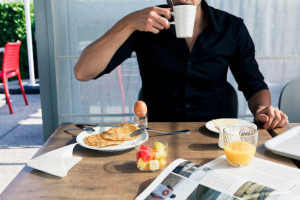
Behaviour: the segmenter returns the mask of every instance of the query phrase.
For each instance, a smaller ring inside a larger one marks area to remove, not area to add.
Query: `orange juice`
[[[224,147],[226,157],[229,162],[230,163],[234,165],[245,165],[249,164],[252,160],[256,151],[256,149],[255,145],[247,143],[248,142],[242,141],[236,141],[226,145],[225,148]]]

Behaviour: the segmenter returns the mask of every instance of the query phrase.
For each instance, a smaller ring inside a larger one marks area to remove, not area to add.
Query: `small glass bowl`
[[[137,167],[140,171],[151,171],[149,172],[157,171],[166,167],[167,165],[167,152],[168,144],[166,141],[162,140],[147,140],[146,142],[142,144],[135,147],[137,151],[136,155]]]

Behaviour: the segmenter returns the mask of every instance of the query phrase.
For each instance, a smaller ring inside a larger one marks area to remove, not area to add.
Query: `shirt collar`
[[[216,32],[220,32],[220,27],[218,23],[217,24],[216,16],[214,10],[214,8],[210,7],[205,0],[203,0],[201,4],[201,5],[203,9],[203,10],[207,11],[208,15],[208,26],[212,31]]]

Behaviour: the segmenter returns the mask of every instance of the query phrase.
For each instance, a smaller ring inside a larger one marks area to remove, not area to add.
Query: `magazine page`
[[[272,163],[265,163],[265,160],[259,159],[256,164],[252,164],[246,167],[237,168],[227,165],[226,157],[222,156],[210,162],[203,166],[182,159],[178,159],[171,163],[136,199],[144,199],[148,200],[163,199],[177,199],[200,200],[213,199],[220,200],[247,199],[245,200],[265,199],[269,200],[300,199],[298,192],[299,183],[298,177],[293,177],[293,179],[289,179],[293,172],[299,173],[299,170],[289,167]],[[259,176],[264,176],[264,174],[255,174],[257,169],[259,172],[261,167],[263,172],[267,174],[268,167],[274,167],[268,171],[272,173],[274,172],[286,175],[281,177],[287,186],[284,188],[280,188],[282,183],[270,183],[281,175],[276,174],[272,180],[261,181],[260,179],[270,179],[267,177],[252,178]],[[282,172],[283,169],[289,170],[287,174]],[[242,170],[236,173],[237,169]],[[248,168],[254,168],[252,169],[245,170]]]
[[[273,188],[256,183],[240,177],[235,176],[231,174],[221,173],[216,170],[211,170],[200,180],[199,184],[206,187],[206,193],[216,194],[214,196],[210,195],[208,199],[221,199],[219,198],[214,198],[217,194],[222,195],[222,199],[234,199],[255,200],[283,200],[290,199],[288,200],[296,199],[300,200],[300,196],[298,196],[289,192],[281,192],[277,191]],[[194,200],[204,199],[206,198],[198,198],[198,197]],[[226,198],[225,194],[226,195],[231,198]]]
[[[219,173],[242,178],[245,180],[251,181],[259,184],[267,186],[281,192],[290,193],[297,195],[300,195],[300,169],[295,168],[269,161],[254,157],[253,161],[249,165],[245,167],[233,167],[227,163],[225,155],[224,155],[204,165],[205,166],[214,170],[214,171]]]
[[[229,174],[221,173],[206,166],[201,166],[197,164],[187,161],[185,161],[173,170],[172,172],[190,179],[189,181],[195,181],[198,185],[194,189],[192,193],[187,196],[189,198],[183,198],[186,199],[193,200],[220,199],[224,200],[239,199],[247,199],[251,200],[258,199],[287,199],[282,197],[288,197],[288,199],[296,199],[289,193],[285,194],[281,194],[277,193],[273,195],[275,189],[258,184],[254,182],[249,181],[241,177],[239,177]]]
[[[161,184],[164,179],[166,179],[166,178],[173,170],[175,168],[181,163],[185,161],[184,159],[177,159],[168,165],[160,174],[144,191],[135,199],[138,200],[142,200],[146,199],[148,195],[152,193],[152,191],[154,191],[157,186]]]
[[[148,187],[136,198],[137,200],[144,199],[148,200],[165,199],[179,199],[200,200],[215,199],[219,200],[240,199],[233,196],[227,193],[223,193],[217,190],[215,190],[204,185],[199,184],[199,180],[205,178],[208,173],[212,172],[212,169],[181,159],[177,159],[168,166]]]

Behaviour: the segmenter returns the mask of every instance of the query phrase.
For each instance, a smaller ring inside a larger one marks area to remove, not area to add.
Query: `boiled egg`
[[[141,101],[137,101],[134,106],[134,112],[137,117],[142,118],[146,116],[147,110],[147,104],[146,106],[145,102]]]

